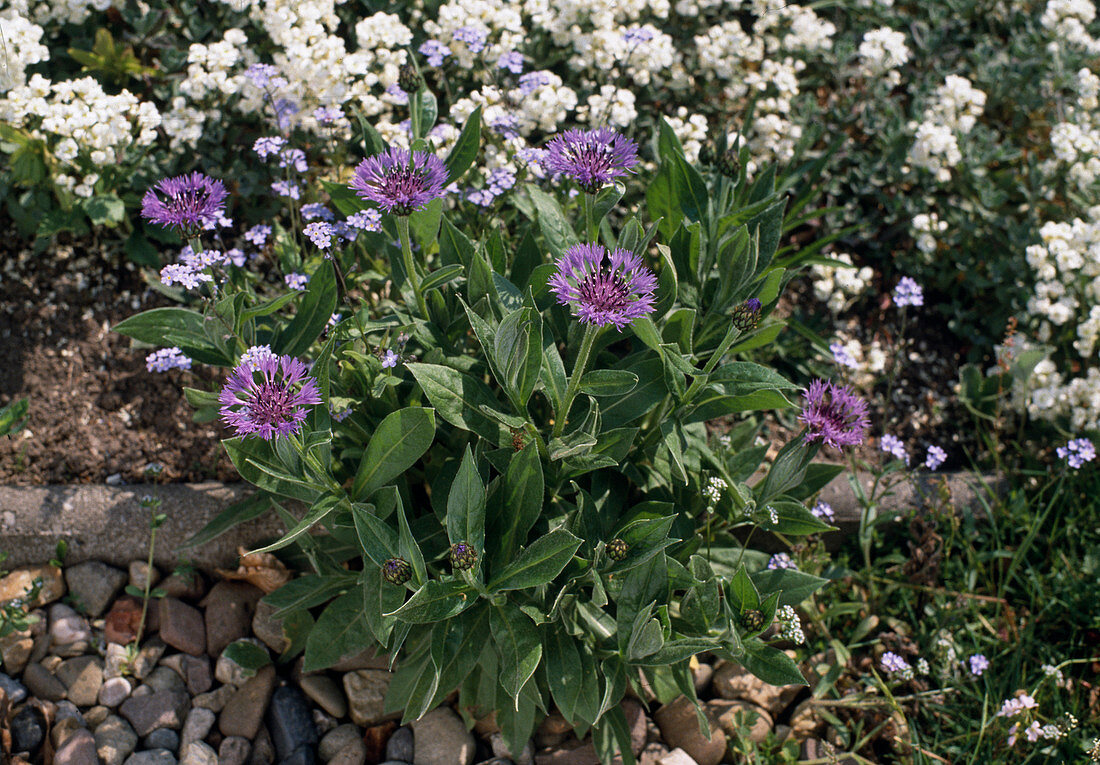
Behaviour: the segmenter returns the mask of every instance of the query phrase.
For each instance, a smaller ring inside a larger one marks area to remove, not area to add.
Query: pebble
[[[157,728],[163,727],[181,729],[190,706],[190,699],[186,692],[174,690],[167,690],[141,696],[133,696],[121,705],[120,712],[133,726],[136,733],[140,736],[145,736]]]
[[[66,568],[65,579],[72,597],[83,611],[93,618],[101,616],[128,580],[127,573],[97,561],[89,561]]]
[[[60,664],[56,672],[56,677],[66,686],[68,699],[73,703],[82,707],[87,707],[95,705],[101,688],[103,684],[103,662],[98,656],[82,656],[66,660]]]
[[[257,735],[252,743],[252,752],[250,758],[250,765],[269,765],[275,761],[275,754],[273,744],[266,728],[261,726]]]
[[[384,707],[384,700],[392,678],[392,673],[384,670],[363,669],[346,673],[343,677],[343,683],[348,703],[351,720],[357,725],[368,726],[385,718]]]
[[[111,710],[104,706],[98,705],[85,711],[83,714],[85,721],[89,728],[94,730],[111,715]]]
[[[221,713],[219,720],[219,729],[224,736],[240,736],[251,740],[256,736],[262,722],[263,716],[274,689],[277,674],[273,665],[267,665],[261,669],[230,697]]]
[[[361,741],[362,735],[360,730],[356,725],[348,723],[338,726],[326,734],[321,740],[318,751],[321,760],[327,762],[336,756],[343,748],[356,741]],[[388,759],[400,759],[391,755],[387,746],[386,755]]]
[[[728,737],[738,737],[746,727],[749,731],[748,739],[758,744],[763,743],[766,738],[773,728],[773,721],[771,715],[763,709],[747,701],[731,700],[711,700],[706,704],[718,713],[719,724]]]
[[[162,659],[161,664],[174,670],[184,681],[189,692],[193,695],[205,693],[211,689],[213,681],[209,658],[205,656],[194,656],[184,653],[178,653]]]
[[[30,629],[22,631],[14,632],[0,638],[0,664],[9,672],[20,675],[29,660],[34,648],[35,642]]]
[[[142,744],[145,749],[165,749],[174,752],[180,751],[180,734],[174,730],[167,728],[158,728],[145,737]]]
[[[303,745],[295,750],[287,757],[281,760],[280,765],[314,765],[316,759],[316,755],[313,747],[309,745]]]
[[[468,731],[462,719],[448,707],[438,707],[412,723],[414,736],[415,758],[416,765],[473,765],[476,745],[473,735]]]
[[[128,644],[136,638],[142,619],[142,604],[141,599],[127,595],[119,598],[114,602],[104,618],[104,639],[109,643]],[[146,617],[148,621],[149,632],[153,630],[157,609],[155,605],[151,605],[147,610]]]
[[[84,729],[84,725],[83,720],[71,717],[66,717],[55,720],[50,729],[50,737],[55,749],[61,746],[78,730]]]
[[[260,600],[256,606],[252,621],[252,633],[266,644],[275,654],[283,654],[290,646],[291,640],[285,635],[282,618],[273,618],[276,608]]]
[[[657,765],[697,765],[696,759],[694,759],[682,749],[676,748],[667,754],[657,759]]]
[[[168,750],[160,749],[155,750],[148,750],[136,753],[131,756],[125,761],[124,765],[177,765],[177,760],[174,754]]]
[[[365,744],[360,740],[356,740],[351,742],[337,753],[329,762],[329,765],[362,765],[366,762],[367,754]]]
[[[204,742],[200,741],[194,741],[187,746],[183,751],[183,755],[180,761],[180,765],[219,765],[218,756],[214,749]]]
[[[299,681],[299,686],[306,695],[326,712],[336,718],[347,717],[348,709],[347,701],[344,692],[336,682],[326,675],[316,674],[302,676]]]
[[[160,637],[167,645],[194,656],[198,656],[206,652],[206,633],[202,612],[174,597],[166,597],[159,600],[158,607],[158,618],[160,629]]]
[[[97,753],[105,765],[121,765],[134,750],[138,741],[138,737],[129,723],[117,716],[111,715],[95,728],[94,737]]]
[[[115,677],[105,680],[99,691],[98,698],[98,703],[110,708],[114,708],[118,706],[130,696],[132,689],[130,681],[123,677]]]
[[[258,588],[245,582],[223,581],[215,585],[200,604],[205,608],[205,619],[207,650],[211,656],[217,656],[232,642],[250,635],[250,629],[257,603],[264,593]]]
[[[123,677],[128,670],[129,663],[127,650],[124,645],[108,642],[104,656],[104,676],[109,679],[114,678]]]
[[[46,721],[38,707],[25,706],[10,719],[11,752],[28,752],[33,760],[46,739]]]
[[[95,741],[92,733],[82,728],[77,730],[64,741],[55,751],[53,765],[99,765],[99,760],[96,751]]]
[[[36,597],[26,605],[30,608],[39,608],[61,598],[66,592],[61,570],[55,566],[30,566],[14,569],[0,580],[0,604],[16,599],[23,599],[31,590],[36,579],[41,579],[41,587]]]
[[[129,584],[144,592],[147,582],[150,588],[154,587],[160,581],[160,574],[154,566],[151,570],[147,562],[143,561],[133,561],[128,565]]]
[[[93,636],[86,620],[69,606],[62,603],[55,603],[49,607],[49,632],[51,643],[55,646],[68,646],[73,644],[82,643],[86,647],[87,642],[91,640]]]
[[[45,668],[41,664],[31,663],[25,669],[21,680],[33,697],[42,700],[57,702],[65,697],[66,691],[64,684]]]
[[[144,679],[156,667],[158,662],[165,652],[167,647],[159,637],[153,637],[139,651],[131,666],[132,674],[139,679]]]
[[[215,713],[207,709],[199,708],[192,708],[188,714],[181,733],[179,744],[180,752],[186,751],[191,742],[202,741],[212,729],[217,717]]]
[[[723,699],[748,701],[766,710],[774,716],[780,714],[799,693],[804,685],[774,686],[765,683],[750,673],[737,663],[723,662],[716,668],[712,681],[712,689],[717,696]]]
[[[275,691],[269,704],[266,716],[266,724],[278,758],[287,759],[296,751],[305,746],[314,747],[318,741],[317,731],[313,721],[309,704],[303,693],[295,686],[282,686]]]
[[[681,695],[671,702],[660,707],[653,716],[667,745],[674,748],[681,748],[701,765],[718,765],[726,752],[727,738],[720,726],[715,711],[704,705],[704,710],[710,724],[711,732],[710,738],[704,737],[699,728],[694,705],[685,697]]]
[[[533,765],[534,759],[534,743],[530,740],[527,741],[518,758],[514,756],[505,741],[503,734],[499,732],[495,732],[489,735],[489,740],[492,751],[496,759],[504,759],[515,760],[515,765]]]
[[[161,582],[160,587],[168,597],[194,601],[202,597],[205,590],[205,585],[201,573],[193,570],[190,574],[185,574],[173,572]]]
[[[23,684],[4,673],[0,673],[0,688],[5,694],[10,702],[14,705],[18,704],[28,697],[28,690]]]
[[[228,702],[231,697],[236,693],[236,689],[232,686],[223,685],[212,691],[195,696],[192,700],[193,706],[208,709],[214,712],[221,712]]]
[[[391,736],[386,746],[385,755],[388,760],[394,760],[408,762],[414,762],[414,736],[411,728],[406,726],[397,729]]]
[[[238,687],[255,674],[255,667],[248,667],[238,664],[231,656],[231,648],[240,644],[246,644],[257,647],[265,657],[269,655],[266,646],[254,638],[243,638],[233,642],[222,651],[215,664],[214,677],[220,683],[233,685]]]
[[[234,736],[223,738],[218,751],[219,765],[244,765],[247,761],[251,750],[251,746],[248,740],[242,737]]]
[[[180,675],[170,667],[159,665],[145,678],[145,684],[157,691],[165,691],[174,690],[184,692],[186,689],[186,685]]]

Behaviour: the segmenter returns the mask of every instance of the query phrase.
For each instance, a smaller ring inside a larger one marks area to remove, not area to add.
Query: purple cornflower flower
[[[895,459],[902,460],[907,466],[909,463],[909,457],[902,441],[892,434],[884,434],[881,439],[880,444],[881,451],[891,454]]]
[[[651,313],[654,308],[654,292],[657,286],[657,278],[644,264],[639,256],[627,250],[617,248],[609,254],[602,245],[594,244],[577,244],[569,248],[556,263],[556,271],[551,277],[548,284],[557,297],[560,304],[570,306],[580,322],[602,326],[614,324],[619,331],[633,320]],[[609,264],[604,266],[605,257]]]
[[[264,136],[256,139],[253,144],[253,151],[262,159],[266,160],[269,156],[278,154],[286,144],[286,139],[278,136]]]
[[[360,197],[374,201],[383,209],[396,215],[403,216],[424,208],[430,202],[445,195],[444,185],[447,181],[447,167],[435,154],[417,151],[413,152],[395,147],[384,153],[367,158],[358,165],[350,186]]]
[[[784,552],[780,552],[771,556],[767,565],[767,569],[775,570],[782,569],[792,569],[796,567],[789,554]]]
[[[278,88],[288,85],[287,80],[280,75],[277,67],[269,64],[258,63],[249,67],[245,72],[245,76],[257,87],[262,89],[267,87]]]
[[[639,26],[633,26],[624,31],[622,35],[624,41],[629,45],[636,45],[653,40],[656,36],[656,32],[652,29]]]
[[[540,70],[523,74],[519,79],[519,87],[523,95],[529,95],[540,88],[548,85],[552,82],[548,72]]]
[[[159,180],[142,198],[142,218],[166,227],[174,227],[186,236],[195,235],[208,220],[216,222],[223,213],[227,192],[221,181],[213,179],[200,172]]]
[[[501,69],[506,69],[514,74],[521,74],[524,66],[524,58],[522,54],[516,51],[510,51],[502,54],[497,58],[496,66]]]
[[[165,372],[172,369],[182,369],[187,370],[191,369],[192,360],[182,353],[180,347],[170,347],[172,348],[161,349],[149,354],[146,358],[147,372]]]
[[[438,40],[430,39],[423,43],[418,49],[419,53],[427,57],[429,65],[436,67],[441,66],[445,57],[452,55],[450,48]]]
[[[471,53],[477,53],[484,49],[488,36],[487,32],[472,26],[464,26],[455,30],[453,34],[454,39],[458,41],[463,42]]]
[[[921,287],[916,281],[909,277],[902,277],[899,282],[894,291],[893,296],[895,304],[899,307],[911,306],[918,307],[923,306],[923,292]]]
[[[870,424],[867,403],[856,395],[846,386],[836,385],[830,381],[818,379],[811,382],[804,394],[805,403],[799,419],[806,427],[806,442],[820,440],[825,444],[838,448],[862,444]]]
[[[835,520],[835,512],[829,503],[818,501],[811,509],[811,513],[816,517],[822,520],[830,523]]]
[[[258,247],[263,246],[272,232],[272,227],[264,224],[258,224],[249,229],[244,235],[245,240]]]
[[[297,433],[308,414],[308,407],[322,402],[314,379],[306,377],[306,366],[299,359],[286,355],[276,357],[272,355],[261,358],[255,364],[239,365],[230,375],[219,397],[221,417],[227,426],[233,428],[237,436],[257,435],[265,440]],[[256,380],[256,373],[260,375],[260,380]]]
[[[1059,458],[1066,459],[1070,467],[1074,469],[1079,469],[1087,462],[1092,461],[1096,456],[1095,448],[1093,444],[1089,439],[1083,438],[1071,439],[1065,446],[1056,448],[1057,454]]]
[[[318,219],[329,222],[334,221],[335,217],[333,213],[323,204],[319,203],[310,203],[301,206],[301,213],[304,220],[311,220]]]
[[[331,245],[331,239],[334,233],[332,227],[329,223],[322,221],[317,221],[306,225],[303,229],[303,233],[320,249],[328,249]]]
[[[990,664],[989,660],[982,654],[973,654],[968,660],[970,672],[974,676],[981,676],[985,670],[989,668]]]
[[[601,187],[617,177],[625,175],[638,163],[637,144],[609,128],[598,128],[590,131],[569,130],[557,136],[548,143],[545,165],[550,171],[561,173],[573,178],[584,191],[594,194]]]
[[[245,368],[257,368],[260,361],[266,358],[277,358],[270,346],[265,344],[248,348],[241,356],[238,366]]]
[[[197,271],[186,265],[177,263],[164,266],[160,271],[160,281],[167,286],[178,284],[189,290],[198,288],[201,283],[213,281],[213,277],[201,271]]]
[[[400,360],[400,356],[392,349],[387,349],[383,358],[381,366],[384,368],[392,368],[396,366]]]
[[[299,185],[285,181],[278,181],[271,184],[272,190],[280,196],[287,197],[297,201],[300,197]]]
[[[355,228],[371,232],[381,232],[381,213],[375,209],[367,209],[347,217],[347,224]]]
[[[945,450],[938,446],[933,445],[928,447],[924,466],[928,469],[934,471],[938,469],[943,463],[947,457]]]
[[[284,278],[285,283],[291,288],[300,291],[305,290],[310,278],[303,274],[294,272],[286,275]]]
[[[829,349],[833,356],[834,360],[838,365],[853,368],[858,368],[859,364],[853,355],[849,352],[844,344],[839,341],[834,341],[829,345]]]
[[[333,106],[329,107],[322,106],[315,109],[312,114],[314,118],[318,123],[323,125],[333,123],[344,117],[343,111],[338,107]]]
[[[887,651],[881,658],[881,665],[886,672],[895,673],[905,673],[912,669],[905,659],[895,653]]]

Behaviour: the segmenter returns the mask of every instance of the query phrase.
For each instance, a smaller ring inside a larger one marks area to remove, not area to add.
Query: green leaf
[[[399,530],[398,539],[398,548],[401,557],[410,563],[413,573],[413,582],[418,585],[423,584],[427,579],[426,565],[418,543],[413,535],[409,525],[400,494],[395,487],[388,487],[387,492],[391,490],[397,510]]]
[[[270,552],[286,547],[308,531],[308,530],[331,514],[345,500],[339,496],[328,494],[317,501],[295,526],[277,541],[263,547],[250,551],[255,554]]]
[[[353,575],[325,576],[310,574],[289,581],[278,589],[262,598],[264,602],[275,609],[273,618],[281,618],[293,612],[308,610],[327,602],[356,583]]]
[[[539,586],[551,582],[569,562],[580,545],[582,541],[564,528],[557,528],[535,541],[518,555],[514,560],[495,576],[488,586],[490,592],[513,590]]]
[[[486,490],[479,473],[469,445],[467,445],[459,469],[451,486],[447,500],[446,523],[449,541],[453,544],[464,542],[470,545],[481,555],[484,551]]]
[[[435,434],[435,413],[431,408],[410,407],[389,413],[372,434],[357,471],[350,494],[357,499],[364,499],[376,490],[399,476],[415,464],[432,444]]]
[[[480,147],[482,105],[478,105],[467,119],[460,134],[445,161],[448,173],[447,184],[454,182],[463,176],[475,160]]]
[[[413,375],[436,411],[442,418],[456,427],[476,433],[493,444],[502,446],[510,442],[511,436],[505,429],[502,433],[501,425],[482,413],[478,407],[483,404],[499,410],[499,404],[492,392],[482,381],[451,368],[433,364],[411,363],[406,366]]]
[[[0,435],[10,435],[18,432],[24,427],[29,405],[29,400],[25,398],[15,400],[3,407],[0,407]]]
[[[669,532],[676,519],[675,515],[653,518],[639,518],[630,522],[617,531],[613,536],[620,538],[628,545],[627,556],[620,561],[613,562],[609,570],[617,573],[626,571],[647,562],[667,547],[680,540],[669,537]],[[666,503],[663,507],[670,508],[670,504]]]
[[[323,487],[302,480],[285,472],[280,461],[269,442],[256,438],[245,439],[235,438],[223,440],[222,444],[240,475],[245,480],[260,488],[277,495],[297,499],[311,505],[322,493]]]
[[[776,592],[780,593],[778,605],[795,607],[812,595],[816,591],[827,584],[829,580],[799,571],[795,569],[764,569],[751,575],[752,583],[762,592],[771,593]]]
[[[580,381],[580,391],[595,396],[620,396],[630,392],[638,385],[638,375],[627,370],[619,370],[603,369],[586,372]]]
[[[668,391],[663,379],[663,364],[659,358],[640,358],[625,368],[639,377],[639,383],[634,389],[611,402],[604,405],[601,409],[604,428],[615,428],[629,423],[647,413],[666,397]]]
[[[412,624],[429,624],[456,616],[475,602],[473,590],[461,580],[442,581],[433,579],[428,581],[409,598],[402,606],[386,616],[391,615],[404,622]]]
[[[248,497],[231,505],[220,513],[195,534],[180,545],[176,550],[182,550],[204,545],[237,526],[261,516],[271,507],[271,497],[263,492],[255,492]],[[0,424],[0,432],[3,432],[2,422]]]
[[[271,664],[270,656],[265,649],[247,640],[238,640],[229,644],[222,653],[228,660],[236,664],[244,670],[243,677],[252,677],[260,668]]]
[[[329,196],[333,205],[343,216],[350,216],[367,209],[371,209],[373,205],[369,204],[346,184],[322,180],[321,184]]]
[[[538,223],[552,255],[556,257],[561,255],[566,249],[578,243],[577,237],[565,216],[560,205],[556,199],[532,184],[527,184],[526,189],[537,211]]]
[[[513,455],[503,477],[499,503],[493,510],[493,515],[489,518],[494,549],[493,560],[510,560],[534,524],[541,515],[544,491],[544,478],[536,443],[532,441]]]
[[[356,588],[332,601],[318,619],[306,642],[303,672],[312,672],[332,666],[345,657],[354,655],[369,647],[373,642],[370,626],[366,619],[363,606],[364,596],[360,589]]]
[[[499,682],[509,696],[515,700],[518,709],[518,697],[521,689],[537,668],[542,656],[542,647],[537,628],[528,616],[511,605],[494,606],[490,614],[490,625],[492,636],[500,657]]]
[[[758,678],[771,685],[779,686],[790,685],[807,685],[796,663],[785,652],[765,644],[756,637],[743,642],[744,655],[739,659],[746,669]]]
[[[460,264],[446,265],[430,273],[421,283],[421,290],[425,293],[430,290],[439,288],[453,280],[463,275],[465,271],[465,267]]]
[[[298,307],[298,312],[288,325],[279,334],[272,346],[276,353],[300,356],[306,352],[323,331],[336,308],[338,299],[336,279],[333,264],[326,259],[310,278],[305,295]]]
[[[836,529],[812,514],[802,503],[784,500],[774,500],[767,503],[766,508],[775,512],[778,521],[774,523],[770,522],[762,525],[766,530],[793,536],[813,534]]]
[[[373,506],[354,503],[352,507],[353,521],[364,553],[375,565],[382,567],[387,560],[398,557],[398,536],[391,527],[373,513]]]
[[[113,327],[113,331],[150,345],[161,347],[177,346],[188,356],[197,362],[219,366],[230,366],[234,361],[215,347],[207,335],[207,322],[201,313],[181,308],[167,307],[154,309],[129,317]]]
[[[409,222],[411,234],[423,249],[427,249],[437,240],[442,216],[443,202],[440,197],[431,201],[422,209],[414,211],[409,217]]]
[[[760,596],[754,583],[747,573],[744,565],[741,565],[734,577],[728,581],[727,590],[731,606],[739,612],[758,609],[760,605]]]
[[[795,438],[786,444],[776,456],[768,473],[764,480],[754,487],[758,504],[764,504],[800,484],[812,459],[820,448],[820,444],[806,444],[803,438]]]
[[[663,647],[664,641],[662,627],[658,619],[653,618],[636,619],[626,646],[626,658],[631,661],[638,661],[655,653]]]
[[[102,225],[112,227],[116,226],[125,219],[125,207],[123,201],[116,195],[110,194],[108,195],[98,195],[84,201],[83,206],[85,213],[94,225]]]
[[[444,264],[468,266],[476,255],[476,248],[469,238],[452,224],[446,216],[442,221],[439,239],[441,260]]]
[[[543,630],[547,680],[554,702],[565,719],[571,723],[576,724],[575,710],[586,685],[576,641],[553,623]]]
[[[528,306],[510,313],[502,320],[494,335],[494,357],[497,368],[504,378],[499,382],[511,396],[518,411],[522,414],[538,380],[542,362],[541,322],[536,311]]]

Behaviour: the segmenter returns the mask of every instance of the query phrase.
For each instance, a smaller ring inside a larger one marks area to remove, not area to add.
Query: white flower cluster
[[[1100,176],[1100,123],[1095,116],[1099,106],[1100,78],[1086,67],[1077,72],[1075,83],[1077,95],[1076,104],[1067,106],[1065,119],[1055,124],[1050,133],[1052,157],[1041,165],[1045,173],[1051,174],[1063,168],[1067,177],[1080,191],[1089,192]]]
[[[55,23],[82,24],[93,11],[103,12],[112,6],[112,0],[46,0],[36,3],[31,0],[10,0],[4,4],[17,14],[33,20],[37,23],[43,25]]]
[[[708,125],[706,117],[697,114],[689,116],[689,110],[685,107],[679,107],[675,116],[665,116],[667,122],[681,142],[687,160],[691,163],[697,162],[700,151],[706,141],[708,132]]]
[[[972,85],[968,79],[957,75],[948,75],[943,85],[937,88],[928,107],[924,110],[921,123],[910,123],[910,127],[915,133],[914,143],[910,149],[908,159],[912,165],[932,172],[940,183],[951,179],[950,169],[961,161],[962,155],[957,138],[970,132],[983,112],[987,94]]]
[[[728,484],[723,479],[713,476],[709,478],[703,493],[707,501],[707,512],[712,511],[717,505],[721,498],[722,492],[728,488]]]
[[[904,33],[886,27],[868,31],[864,36],[858,49],[860,73],[867,78],[881,78],[891,87],[895,87],[901,83],[901,76],[896,70],[909,60],[910,54]]]
[[[801,624],[800,619],[793,607],[786,605],[779,608],[776,612],[776,620],[780,627],[780,633],[782,638],[798,644],[803,644],[806,640]]]
[[[819,300],[825,302],[830,310],[835,313],[840,313],[868,288],[874,276],[873,269],[868,266],[856,268],[853,263],[851,255],[843,253],[829,255],[830,259],[846,263],[848,267],[816,264],[811,267],[811,275],[815,297]]]
[[[921,252],[925,261],[930,263],[937,248],[937,235],[944,233],[948,228],[947,221],[941,221],[935,212],[917,214],[911,221],[911,228],[916,244],[917,249]]]
[[[1088,33],[1088,27],[1096,17],[1096,8],[1092,0],[1049,0],[1040,19],[1040,24],[1052,34],[1052,41],[1048,44],[1055,53],[1065,44],[1081,48],[1093,56],[1100,54],[1100,41]]]
[[[0,93],[26,84],[26,67],[50,59],[49,49],[40,43],[44,32],[42,27],[31,22],[10,8],[0,15],[0,39],[3,45],[3,54],[0,58]]]

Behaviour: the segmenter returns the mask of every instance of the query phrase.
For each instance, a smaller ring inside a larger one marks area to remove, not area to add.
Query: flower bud
[[[471,569],[476,565],[478,558],[477,551],[471,546],[462,541],[451,546],[450,551],[450,560],[453,568],[459,570],[466,570]]]
[[[742,626],[750,633],[756,633],[761,631],[764,627],[764,615],[760,610],[754,609],[743,611],[740,618]]]
[[[386,581],[396,585],[401,585],[409,581],[412,577],[412,569],[409,563],[402,558],[392,558],[384,562],[382,569],[382,574]]]
[[[756,298],[750,298],[744,302],[733,311],[732,318],[732,322],[740,331],[748,331],[756,328],[758,324],[762,305],[760,300]]]
[[[606,544],[606,553],[611,560],[617,562],[624,560],[629,550],[629,546],[622,538],[615,538]]]
[[[398,77],[398,83],[399,87],[411,96],[418,92],[423,84],[423,79],[415,67],[411,64],[406,63],[400,67]]]
[[[739,177],[741,167],[737,149],[731,148],[726,151],[718,158],[717,165],[720,172],[727,177],[731,179],[735,179]]]

